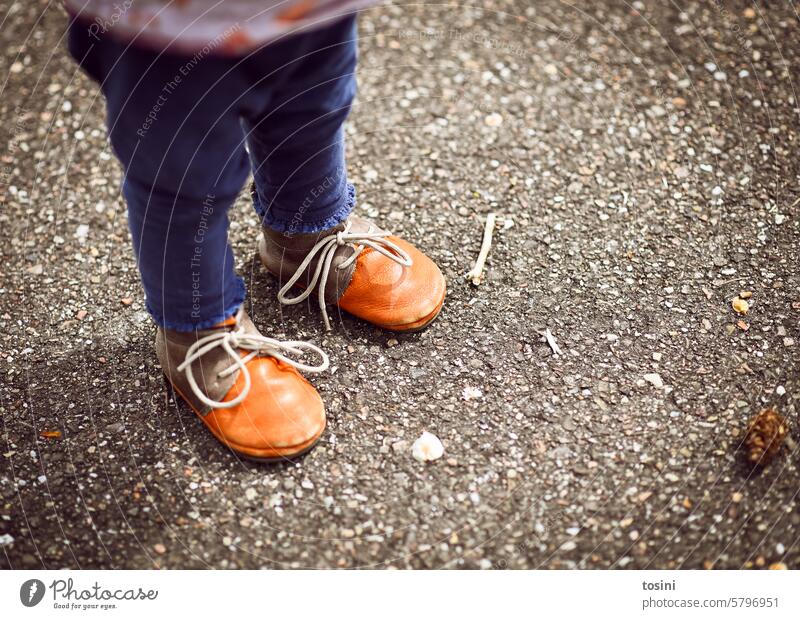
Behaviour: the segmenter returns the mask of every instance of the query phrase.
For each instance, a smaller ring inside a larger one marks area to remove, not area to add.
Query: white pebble
[[[501,125],[503,121],[503,117],[498,113],[492,113],[485,117],[484,121],[487,126],[494,127]]]
[[[79,239],[82,243],[88,235],[89,231],[89,225],[85,224],[80,224],[77,228],[75,233],[75,237]]]
[[[480,398],[483,396],[482,390],[480,388],[468,386],[463,389],[462,395],[463,399],[467,401]]]
[[[444,448],[442,443],[438,437],[424,430],[422,434],[415,442],[412,447],[412,454],[415,459],[421,462],[432,461],[441,458],[444,452]]]
[[[648,373],[643,376],[644,379],[658,389],[663,388],[664,384],[662,379],[658,373]]]

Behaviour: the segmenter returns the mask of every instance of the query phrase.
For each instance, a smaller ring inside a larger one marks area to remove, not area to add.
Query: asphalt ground
[[[367,10],[362,16],[358,100],[347,126],[350,173],[360,192],[359,212],[412,241],[438,262],[449,281],[448,299],[436,324],[419,334],[396,336],[339,315],[333,333],[323,333],[318,309],[279,307],[276,286],[255,258],[259,225],[244,193],[232,213],[231,238],[249,288],[248,310],[263,333],[321,343],[332,356],[333,371],[313,379],[327,405],[330,425],[318,448],[298,462],[266,466],[239,460],[216,441],[188,408],[169,395],[153,352],[154,328],[145,312],[119,189],[120,169],[106,144],[102,98],[66,55],[62,37],[67,19],[56,2],[0,3],[2,25],[2,206],[0,210],[0,543],[6,568],[721,568],[800,567],[798,408],[800,401],[800,127],[796,83],[800,61],[800,26],[794,3],[696,2],[579,2],[401,4]],[[750,416],[772,405],[788,420],[789,437],[771,464],[753,471],[740,450]],[[484,282],[476,286],[464,278],[477,256],[487,214],[499,215]],[[444,442],[444,457],[424,464],[412,459],[411,444],[425,430]],[[750,292],[748,314],[735,313],[731,302]],[[556,356],[540,334],[548,328],[563,353]]]

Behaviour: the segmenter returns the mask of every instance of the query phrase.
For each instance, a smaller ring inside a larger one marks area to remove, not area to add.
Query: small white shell
[[[426,431],[424,431],[420,437],[415,441],[412,447],[412,454],[415,459],[421,462],[431,461],[441,458],[444,452],[444,448],[442,443],[438,437]]]

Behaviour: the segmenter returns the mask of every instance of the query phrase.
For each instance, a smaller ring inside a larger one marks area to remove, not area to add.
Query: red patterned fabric
[[[90,34],[96,36],[107,33],[146,46],[206,54],[241,55],[272,41],[294,33],[324,26],[339,18],[371,5],[377,4],[382,0],[63,0],[69,13],[85,21]]]

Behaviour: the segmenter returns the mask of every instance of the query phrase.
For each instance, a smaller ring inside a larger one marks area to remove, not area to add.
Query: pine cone
[[[779,414],[773,407],[761,411],[752,418],[749,422],[744,444],[748,461],[751,465],[763,467],[770,463],[778,453],[787,434],[789,429],[786,419]]]

